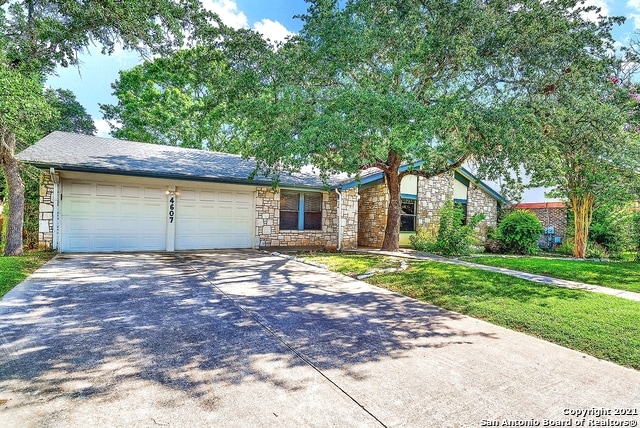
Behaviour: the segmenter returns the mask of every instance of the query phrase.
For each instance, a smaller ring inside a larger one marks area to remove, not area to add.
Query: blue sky
[[[118,71],[130,69],[141,61],[137,53],[119,50],[110,56],[101,55],[99,48],[93,48],[89,53],[79,56],[83,64],[78,68],[60,68],[57,75],[48,79],[47,84],[53,88],[62,88],[72,90],[79,101],[93,117],[100,136],[108,137],[109,129],[100,112],[98,104],[114,104],[118,101],[111,94],[111,85],[118,77]],[[253,28],[272,40],[282,40],[289,34],[299,31],[302,25],[300,19],[293,19],[293,16],[304,13],[309,5],[303,0],[202,0],[204,6],[217,13],[226,24],[236,28]],[[614,36],[618,42],[625,44],[640,28],[640,0],[587,0],[588,4],[592,4],[600,7],[603,15],[628,17],[625,26],[615,29]],[[525,194],[525,200],[541,201],[541,193],[531,194]]]

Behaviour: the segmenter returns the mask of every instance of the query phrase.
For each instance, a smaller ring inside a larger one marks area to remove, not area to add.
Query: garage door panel
[[[96,196],[101,197],[116,197],[116,187],[115,185],[111,185],[97,184],[96,187]]]
[[[234,216],[235,218],[246,219],[251,219],[252,217],[252,211],[249,207],[237,206],[235,207]]]
[[[176,250],[189,249],[249,248],[253,246],[253,193],[222,190],[217,191],[194,189],[180,189],[176,212]],[[248,221],[242,221],[243,217]]]
[[[180,189],[179,198],[180,201],[195,201],[196,199],[196,192],[192,190]]]
[[[252,205],[253,201],[253,194],[244,192],[242,193],[238,192],[236,199],[236,203],[239,204],[243,204]]]
[[[216,201],[216,192],[210,191],[201,191],[200,194],[200,201],[207,202],[207,201],[212,202]]]
[[[141,189],[140,187],[128,186],[124,186],[124,184],[121,188],[121,196],[124,198],[133,198],[137,199],[141,197]]]
[[[94,185],[89,183],[81,182],[72,182],[68,194],[71,196],[92,196],[93,194]]]
[[[165,200],[167,195],[165,190],[161,188],[152,188],[146,187],[144,190],[144,198],[148,200],[148,199]]]
[[[92,183],[81,181],[63,180],[60,210],[61,225],[60,250],[74,252],[103,251],[165,250],[166,242],[166,195],[161,187],[99,182]]]
[[[90,200],[84,200],[77,198],[69,198],[64,201],[69,213],[74,214],[82,215],[83,214],[90,215],[93,211],[93,202]]]

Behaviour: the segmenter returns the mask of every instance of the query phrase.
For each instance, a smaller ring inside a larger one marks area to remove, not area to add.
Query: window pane
[[[286,211],[280,210],[280,230],[298,230],[298,212]]]
[[[305,213],[308,212],[313,212],[318,213],[322,211],[322,193],[305,193],[304,198],[304,209]]]
[[[293,211],[297,212],[299,209],[299,194],[292,192],[286,192],[282,191],[280,199],[280,211]]]
[[[414,215],[416,214],[416,200],[412,199],[402,199],[401,206],[401,207],[403,214],[407,214]]]
[[[416,217],[412,215],[402,215],[401,217],[401,221],[400,230],[403,231],[414,231],[416,230],[415,225],[415,221]]]
[[[322,212],[315,213],[311,213],[305,212],[304,215],[304,230],[322,230]]]

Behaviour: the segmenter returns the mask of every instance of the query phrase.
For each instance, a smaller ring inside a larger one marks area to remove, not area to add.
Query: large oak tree
[[[590,10],[577,1],[541,1],[423,0],[414,2],[349,0],[345,2],[319,0],[311,1],[302,33],[275,52],[266,69],[258,69],[259,89],[236,105],[235,124],[244,140],[243,152],[258,157],[267,168],[295,169],[310,163],[324,172],[347,172],[355,174],[373,168],[383,172],[390,197],[383,250],[397,250],[401,211],[400,182],[405,174],[414,174],[427,178],[450,171],[471,160],[481,165],[480,174],[494,178],[520,166],[533,138],[543,142],[534,124],[536,116],[520,103],[530,84],[561,69],[575,50],[585,53],[606,47],[611,26],[616,20],[588,21],[582,17]],[[418,162],[419,166],[403,171],[400,166]]]
[[[526,163],[531,147],[539,147],[546,139],[539,131],[537,114],[521,102],[539,82],[562,71],[571,55],[605,48],[614,19],[596,23],[582,19],[587,9],[579,1],[501,0],[424,0],[409,2],[390,0],[312,0],[309,6],[301,33],[274,47],[249,30],[225,30],[224,35],[206,46],[166,61],[153,61],[122,75],[115,87],[119,105],[102,107],[108,118],[122,122],[122,132],[160,143],[187,144],[238,152],[258,159],[258,169],[266,176],[313,165],[324,175],[345,172],[356,175],[373,168],[383,172],[390,197],[383,250],[397,250],[401,211],[400,182],[407,173],[428,177],[449,172],[473,159],[480,167],[479,174],[493,179]],[[215,71],[208,79],[196,63],[182,61],[180,57],[196,58],[215,55]],[[203,117],[215,111],[215,120],[193,121],[190,117]],[[168,110],[168,105],[182,105],[180,113]],[[214,107],[208,111],[201,108],[205,99]],[[156,121],[153,112],[170,120]],[[406,164],[417,166],[404,170],[400,167]]]

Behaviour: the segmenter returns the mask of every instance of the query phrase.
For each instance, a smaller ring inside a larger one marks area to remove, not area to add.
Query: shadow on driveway
[[[359,426],[412,425],[428,416],[433,422],[421,426],[462,426],[441,403],[425,407],[423,399],[443,401],[438,392],[465,391],[462,401],[474,399],[473,411],[464,416],[478,420],[492,412],[514,412],[507,403],[492,409],[486,407],[498,399],[483,393],[480,383],[504,385],[504,378],[469,367],[503,352],[478,353],[504,344],[504,331],[456,314],[335,274],[253,250],[228,252],[159,254],[60,255],[11,292],[0,303],[0,399],[9,400],[0,407],[0,422],[12,421],[13,426],[153,425],[302,426],[354,425]],[[505,362],[487,361],[487,367],[497,367]],[[466,373],[475,384],[460,383]],[[498,394],[508,396],[510,386]]]

